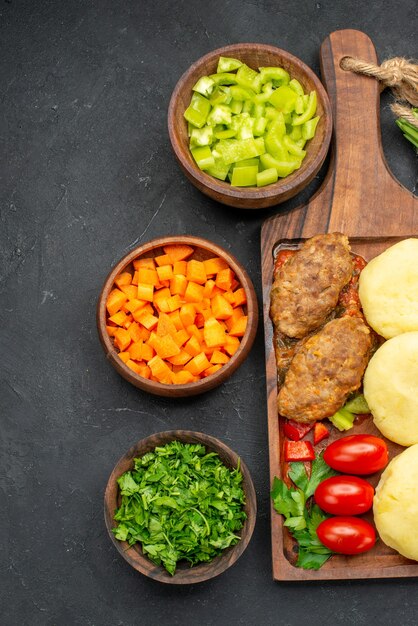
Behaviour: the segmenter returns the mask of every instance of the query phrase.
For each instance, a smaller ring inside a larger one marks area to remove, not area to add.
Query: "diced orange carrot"
[[[173,312],[178,309],[182,306],[182,301],[179,295],[177,294],[176,294],[167,299],[167,301],[168,307],[170,312]]]
[[[142,348],[142,356],[144,361],[149,362],[149,361],[155,354],[155,352],[151,345],[148,344],[150,343],[144,343],[143,347]]]
[[[222,270],[218,272],[215,282],[217,286],[225,291],[231,289],[232,282],[234,279],[234,275],[233,271],[229,268]]]
[[[122,286],[127,286],[131,284],[132,280],[132,275],[128,272],[123,272],[117,276],[114,281],[120,290]]]
[[[139,270],[141,268],[155,269],[155,262],[153,258],[147,257],[148,258],[143,258],[137,259],[133,261],[133,265],[135,270]]]
[[[186,327],[194,323],[195,318],[196,314],[196,310],[193,304],[189,303],[181,306],[180,311],[180,318],[182,322],[184,327]]]
[[[138,284],[138,292],[137,297],[141,300],[145,300],[151,302],[153,301],[153,297],[154,287],[152,284],[147,284],[140,282]]]
[[[147,285],[151,285],[155,286],[159,285],[159,279],[157,271],[153,269],[145,268],[140,268],[138,272],[138,285],[142,283]]]
[[[141,315],[138,320],[147,330],[153,330],[157,325],[158,321],[158,317],[156,317],[156,316],[146,312]]]
[[[205,269],[207,275],[215,275],[220,271],[229,267],[226,261],[220,257],[214,257],[203,261]]]
[[[238,337],[234,337],[227,335],[226,341],[224,347],[225,351],[231,356],[233,356],[238,349],[240,345],[240,341]]]
[[[230,359],[230,357],[224,353],[217,349],[215,349],[210,360],[211,364],[226,364]]]
[[[179,330],[183,330],[184,326],[181,320],[180,315],[180,309],[176,309],[175,311],[169,313],[168,316],[173,323],[177,331]]]
[[[166,254],[164,255],[160,255],[155,257],[155,262],[156,262],[158,266],[171,265],[173,265],[174,261],[170,255]]]
[[[128,329],[128,332],[133,342],[137,342],[140,341],[142,334],[141,336],[141,331],[139,325],[135,320],[134,322],[132,322]]]
[[[192,281],[189,281],[184,295],[184,300],[189,303],[196,302],[201,302],[203,298],[204,287]]]
[[[143,348],[144,344],[143,339],[131,344],[129,351],[130,356],[133,360],[140,361],[143,359]]]
[[[231,290],[234,291],[240,286],[240,284],[236,277],[235,277],[232,282],[231,286]]]
[[[200,312],[198,312],[195,319],[195,324],[199,329],[203,328],[205,322],[205,318],[203,314]]]
[[[118,312],[128,299],[126,295],[118,289],[113,289],[109,294],[106,304],[107,309],[110,316],[111,316]]]
[[[169,288],[166,287],[156,290],[154,294],[154,299],[153,301],[156,307],[161,311],[166,313],[169,311],[168,306],[166,302],[169,297],[171,297],[171,293]]]
[[[213,290],[215,286],[215,281],[211,280],[213,279],[208,279],[205,284],[204,287],[203,297],[206,298],[210,298]]]
[[[196,337],[192,336],[186,344],[184,345],[183,350],[189,354],[193,357],[200,353],[201,351],[200,343]]]
[[[126,330],[122,328],[118,328],[116,329],[114,338],[116,346],[117,346],[120,352],[126,351],[131,342],[131,338],[127,330]]]
[[[219,322],[213,317],[205,321],[203,333],[204,339],[206,344],[210,347],[218,347],[224,345],[226,341],[226,335],[225,331]]]
[[[109,317],[109,320],[119,326],[123,326],[126,321],[127,317],[128,317],[126,313],[122,311],[118,311],[118,312],[113,315],[114,316]]]
[[[232,328],[234,324],[240,317],[244,316],[244,312],[242,308],[240,307],[236,307],[235,309],[234,307],[231,317],[226,320],[225,321],[226,327],[228,331]]]
[[[210,298],[212,299],[218,294],[224,295],[225,291],[222,289],[215,285],[213,288]]]
[[[143,362],[142,362],[138,364],[139,374],[141,376],[145,378],[149,379],[151,374],[151,371],[147,364]]]
[[[181,369],[181,370],[173,374],[172,376],[174,384],[187,384],[193,382],[195,382],[197,379],[192,373],[183,369]]]
[[[117,326],[106,325],[106,330],[109,336],[109,337],[113,337],[115,335],[116,327]]]
[[[128,285],[122,285],[120,288],[128,297],[130,300],[136,298],[137,296],[137,286],[132,284]]]
[[[246,292],[245,294],[245,289],[241,287],[242,288],[240,288],[233,292],[234,297],[234,301],[233,305],[234,307],[241,306],[247,303]]]
[[[160,283],[162,281],[166,281],[172,279],[173,275],[173,266],[171,265],[163,265],[159,267],[157,267],[157,272]]]
[[[172,365],[183,367],[181,366],[185,365],[192,357],[193,356],[184,350],[181,350],[178,354],[172,357],[168,358],[168,360]]]
[[[217,294],[212,299],[212,306],[211,306],[214,317],[219,320],[223,320],[227,319],[231,316],[233,312],[233,308],[230,303],[226,300],[224,296]]]
[[[130,360],[130,352],[124,351],[126,352],[120,352],[118,353],[118,357],[125,363]]]
[[[167,335],[159,338],[160,342],[159,348],[155,350],[159,356],[164,359],[180,354],[180,348],[176,343],[171,335]]]
[[[234,306],[235,298],[233,292],[229,290],[230,291],[227,291],[223,292],[223,297],[233,306]]]
[[[157,354],[153,358],[148,361],[148,365],[151,370],[153,376],[160,382],[171,382],[172,378],[170,369],[166,363]]]
[[[122,325],[125,329],[128,329],[131,324],[133,320],[133,318],[131,314],[127,314],[126,317],[126,318]]]
[[[133,313],[138,310],[145,306],[147,304],[146,301],[136,299],[136,297],[134,298],[129,300],[124,306],[124,307],[128,312]]]
[[[182,330],[177,331],[173,338],[176,343],[179,347],[186,343],[189,339],[189,335],[185,329],[180,329]]]
[[[138,364],[134,361],[132,360],[128,360],[126,363],[127,366],[136,373],[136,374],[141,375],[141,371],[142,371]]]
[[[172,295],[178,294],[182,296],[184,295],[187,287],[188,282],[186,277],[180,274],[177,274],[172,277],[170,281],[170,290]]]
[[[187,261],[177,261],[175,262],[174,263],[173,270],[173,274],[176,275],[182,275],[186,276],[187,270]]]
[[[235,336],[236,337],[242,337],[245,333],[246,328],[247,324],[248,316],[243,316],[236,320],[236,321],[233,326],[229,332],[229,336],[231,337]]]
[[[217,371],[222,368],[222,365],[220,364],[215,364],[203,371],[203,377],[205,377],[209,376],[213,374]]]
[[[173,322],[170,318],[166,313],[160,313],[158,318],[158,322],[156,332],[157,335],[161,337],[168,334],[172,336],[176,335],[177,329]]]
[[[169,244],[163,247],[165,253],[169,255],[172,259],[172,262],[181,261],[186,259],[193,254],[194,250],[191,246],[184,244]]]
[[[138,322],[140,322],[140,320],[143,314],[147,313],[151,315],[154,314],[154,310],[152,306],[148,301],[147,303],[137,309],[135,309],[132,315],[134,320]]]
[[[187,280],[203,285],[206,282],[207,278],[203,262],[192,259],[192,260],[188,261],[187,266],[187,272],[186,276]]]
[[[187,363],[184,368],[187,371],[191,372],[194,376],[198,376],[211,365],[206,356],[203,352],[200,352]]]
[[[197,324],[193,324],[189,326],[186,329],[190,336],[192,336],[196,337],[196,338],[199,343],[203,340],[203,334],[201,330],[195,325]]]
[[[132,280],[132,285],[137,285],[139,281],[138,278],[138,274],[139,274],[138,270],[135,270],[134,273]]]

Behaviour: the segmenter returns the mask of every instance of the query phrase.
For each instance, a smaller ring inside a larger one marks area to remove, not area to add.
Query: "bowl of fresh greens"
[[[202,433],[183,430],[175,430],[154,434],[138,442],[119,460],[110,476],[105,493],[105,522],[112,541],[119,552],[130,565],[143,574],[161,582],[175,584],[190,584],[204,581],[219,575],[235,563],[247,546],[254,530],[256,515],[256,495],[249,471],[238,455],[218,439]]]

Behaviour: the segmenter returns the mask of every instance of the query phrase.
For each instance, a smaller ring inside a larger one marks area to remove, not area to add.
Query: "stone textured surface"
[[[254,41],[275,44],[294,53],[318,71],[318,47],[329,32],[341,28],[358,28],[370,34],[381,58],[416,53],[416,3],[412,0],[402,0],[398,4],[318,1],[281,3],[270,0],[182,1],[38,0],[4,0],[0,5],[1,146],[0,191],[0,324],[1,332],[0,427],[1,547],[1,622],[6,626],[40,624],[78,625],[189,624],[302,624],[308,617],[310,624],[415,624],[418,607],[417,580],[350,582],[308,585],[275,584],[271,577],[267,440],[262,326],[249,359],[225,385],[199,398],[173,401],[151,397],[130,386],[106,363],[95,332],[95,303],[102,283],[112,264],[134,245],[163,234],[200,234],[231,250],[247,268],[260,295],[259,231],[264,218],[297,205],[319,186],[325,171],[300,195],[279,209],[250,214],[220,206],[199,193],[182,175],[171,152],[166,129],[166,109],[175,82],[190,63],[211,49],[233,42]],[[259,514],[254,538],[238,564],[216,580],[189,588],[164,587],[135,573],[117,554],[106,535],[103,518],[103,488],[116,461],[132,443],[153,432],[174,428],[201,430],[218,437],[242,455],[252,472],[258,496]],[[416,156],[393,123],[388,107],[391,96],[382,96],[382,128],[385,153],[392,171],[408,189],[417,189]]]

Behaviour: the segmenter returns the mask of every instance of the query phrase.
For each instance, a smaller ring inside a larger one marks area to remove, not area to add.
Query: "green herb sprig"
[[[120,523],[113,531],[118,540],[127,541],[130,546],[140,541],[144,553],[157,565],[163,565],[170,574],[174,575],[178,561],[185,559],[191,564],[210,561],[227,547],[235,545],[240,539],[238,532],[242,527],[246,516],[244,509],[245,497],[242,485],[243,478],[239,466],[233,470],[226,467],[215,452],[207,452],[203,445],[174,441],[151,451],[140,458],[134,459],[134,470],[125,472],[118,480],[122,499],[120,508],[116,510],[114,519]]]
[[[287,487],[283,480],[274,477],[271,495],[275,510],[286,518],[284,524],[289,530],[298,544],[298,553],[297,566],[306,569],[318,569],[334,554],[320,542],[316,533],[316,529],[321,522],[329,517],[310,499],[321,481],[338,474],[326,464],[321,455],[312,462],[311,473],[309,478],[303,462],[294,462],[289,464],[290,468],[288,475],[297,488]]]

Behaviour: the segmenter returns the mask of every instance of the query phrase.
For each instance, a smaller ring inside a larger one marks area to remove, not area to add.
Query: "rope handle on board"
[[[407,101],[414,107],[418,107],[418,64],[401,57],[397,57],[384,61],[380,66],[351,57],[347,56],[342,59],[340,65],[343,70],[349,71],[374,77],[382,83],[384,87],[390,87],[399,101]],[[391,106],[393,112],[397,115],[407,119],[410,123],[418,128],[418,120],[412,113],[412,109],[397,102]]]

